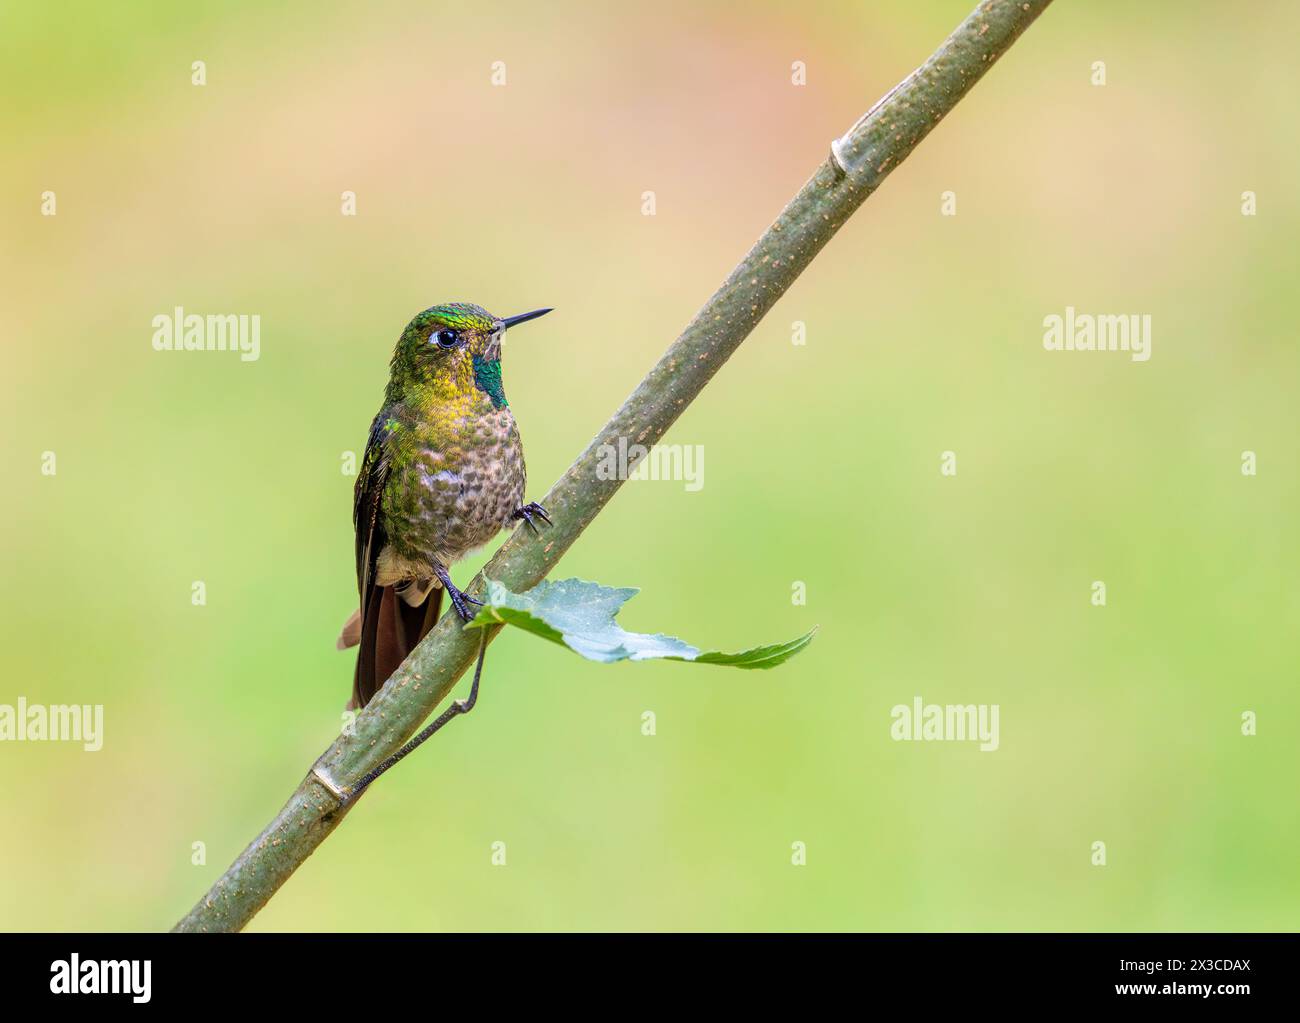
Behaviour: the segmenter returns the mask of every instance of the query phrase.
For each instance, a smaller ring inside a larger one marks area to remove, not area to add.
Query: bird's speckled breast
[[[386,528],[393,551],[405,561],[427,564],[435,559],[447,566],[488,541],[512,522],[513,512],[522,505],[525,487],[525,467],[519,434],[511,411],[507,407],[460,418],[452,430],[441,429],[427,433],[416,428],[409,457],[397,461],[390,474],[383,501]]]

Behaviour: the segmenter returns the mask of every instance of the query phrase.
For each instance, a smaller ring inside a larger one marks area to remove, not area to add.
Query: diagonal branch
[[[483,571],[518,593],[539,583],[617,491],[621,479],[601,479],[596,470],[607,444],[654,445],[847,219],[857,209],[1048,5],[1051,0],[984,0],[926,62],[888,94],[831,147],[833,151],[543,500],[555,522],[540,540],[518,528]],[[447,694],[474,659],[480,637],[463,630],[456,615],[447,614],[356,719],[354,733],[341,735],[326,751],[269,826],[248,847],[175,929],[181,931],[231,931],[241,929],[339,823],[352,804],[346,800],[360,780],[407,741]],[[471,594],[482,590],[481,574],[468,589]],[[489,643],[500,627],[484,631]]]

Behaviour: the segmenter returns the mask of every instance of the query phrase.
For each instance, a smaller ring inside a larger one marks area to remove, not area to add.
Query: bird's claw
[[[476,611],[471,609],[471,605],[478,607],[484,606],[484,602],[472,597],[457,589],[451,588],[448,592],[454,609],[463,622],[470,623],[476,616]]]
[[[523,520],[534,534],[538,534],[539,530],[534,520],[534,516],[540,518],[548,525],[553,524],[545,508],[536,502],[531,502],[516,510],[513,514],[514,518]]]

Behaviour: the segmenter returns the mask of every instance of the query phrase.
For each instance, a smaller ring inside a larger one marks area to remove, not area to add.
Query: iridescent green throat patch
[[[503,387],[502,370],[500,360],[487,360],[476,354],[473,358],[474,377],[477,387],[488,395],[492,401],[495,408],[499,409],[507,407],[507,402]]]

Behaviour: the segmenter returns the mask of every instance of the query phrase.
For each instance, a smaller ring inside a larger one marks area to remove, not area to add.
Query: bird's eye
[[[456,347],[459,341],[459,336],[458,332],[452,329],[444,329],[437,332],[435,339],[438,346],[444,350],[448,350]]]

